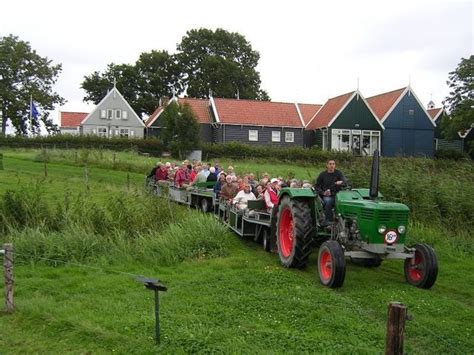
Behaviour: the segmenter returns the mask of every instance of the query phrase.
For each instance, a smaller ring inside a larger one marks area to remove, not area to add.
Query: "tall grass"
[[[56,202],[56,206],[47,205],[39,184],[36,188],[8,191],[0,197],[0,232],[3,236],[0,240],[13,242],[20,259],[41,261],[45,259],[82,262],[104,261],[110,263],[137,260],[163,265],[167,265],[191,258],[215,257],[227,254],[229,235],[225,228],[210,216],[169,203],[165,200],[137,193],[111,196],[107,203],[100,205],[83,194],[73,196],[65,195],[63,200]]]

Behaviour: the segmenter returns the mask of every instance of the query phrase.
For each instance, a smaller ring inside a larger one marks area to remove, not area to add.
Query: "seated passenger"
[[[152,168],[151,172],[147,175],[147,179],[151,179],[155,180],[156,171],[160,168],[162,164],[161,162],[157,162],[157,164]]]
[[[215,173],[215,169],[214,167],[210,167],[209,170],[209,174],[206,181],[208,182],[217,181],[217,174]]]
[[[155,177],[155,181],[161,181],[168,180],[168,170],[166,165],[162,164],[159,169],[156,170]]]
[[[174,177],[174,186],[177,188],[184,188],[188,187],[188,182],[186,178],[186,171],[187,167],[186,164],[183,163],[178,169],[175,174]]]
[[[196,178],[195,177],[194,183],[199,183],[208,181],[207,180],[207,176],[205,171],[202,167],[198,167],[198,172]]]
[[[216,198],[219,198],[220,192],[222,187],[226,182],[226,174],[223,172],[222,171],[220,175],[219,173],[219,179],[214,186],[213,190],[216,195]]]
[[[256,188],[256,199],[258,200],[262,200],[264,199],[264,195],[265,189],[263,185],[259,184]]]
[[[278,179],[274,178],[273,177],[267,185],[264,195],[264,197],[267,209],[270,212],[273,208],[278,202],[278,183],[279,183]]]
[[[235,197],[233,199],[233,204],[234,202],[236,208],[240,210],[244,210],[247,209],[248,205],[248,201],[252,200],[256,200],[255,196],[251,191],[250,185],[247,183],[245,184],[244,185],[243,190],[239,191]]]
[[[234,198],[237,192],[237,189],[233,182],[233,177],[227,174],[226,179],[226,184],[223,185],[220,191],[220,198],[225,200],[230,201]]]

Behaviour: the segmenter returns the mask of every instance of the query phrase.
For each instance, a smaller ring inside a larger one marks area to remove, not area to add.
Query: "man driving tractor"
[[[346,184],[346,179],[342,173],[336,169],[336,163],[334,159],[329,159],[326,164],[326,170],[320,173],[316,181],[315,188],[316,192],[321,198],[323,202],[325,217],[325,219],[321,226],[325,227],[331,224],[333,220],[333,210],[335,203],[335,196],[338,191]]]

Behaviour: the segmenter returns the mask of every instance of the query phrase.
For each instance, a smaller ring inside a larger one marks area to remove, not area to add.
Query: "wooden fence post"
[[[4,170],[3,159],[3,153],[0,153],[0,170]]]
[[[3,263],[4,267],[5,289],[5,306],[6,306],[5,310],[7,313],[11,313],[14,311],[13,288],[13,244],[4,244],[4,250],[3,248],[4,257],[4,261]]]
[[[398,302],[391,302],[388,307],[387,333],[386,340],[386,344],[385,355],[402,355],[403,353],[404,332],[405,328],[405,321],[407,318],[407,308],[405,305]]]

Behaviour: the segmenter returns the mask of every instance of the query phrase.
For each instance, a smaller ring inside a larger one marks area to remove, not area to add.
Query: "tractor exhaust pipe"
[[[378,197],[379,183],[379,163],[380,165],[379,158],[379,151],[375,149],[373,156],[371,175],[370,188],[369,195],[371,199],[374,199]]]

